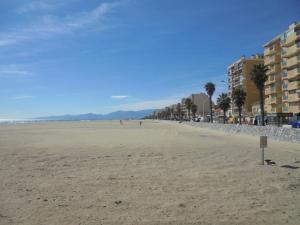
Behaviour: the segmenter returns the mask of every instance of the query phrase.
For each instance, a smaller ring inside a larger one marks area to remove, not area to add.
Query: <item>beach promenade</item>
[[[284,225],[298,225],[300,220],[300,167],[300,144],[275,141],[270,140],[266,152],[266,159],[271,159],[277,163],[273,166],[259,166],[260,159],[259,141],[257,137],[231,134],[176,123],[145,121],[141,127],[138,121],[124,121],[123,126],[117,121],[102,121],[100,122],[59,122],[28,124],[0,125],[0,225],[12,225],[16,224],[29,225],[97,225],[102,224],[116,225],[120,224],[171,225],[199,224],[208,225]],[[287,164],[290,168],[282,167]]]

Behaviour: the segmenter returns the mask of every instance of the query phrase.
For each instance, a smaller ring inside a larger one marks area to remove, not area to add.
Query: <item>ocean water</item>
[[[17,124],[28,123],[32,123],[41,122],[41,120],[33,119],[0,119],[0,124]]]

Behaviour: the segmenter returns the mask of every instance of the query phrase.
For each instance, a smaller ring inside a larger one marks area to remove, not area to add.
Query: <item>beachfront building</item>
[[[269,70],[267,74],[268,76],[268,81],[266,82],[265,95],[265,109],[267,113],[291,113],[296,114],[300,112],[300,23],[292,23],[286,31],[276,37],[264,45],[264,63],[268,66]]]
[[[198,115],[205,116],[209,114],[210,110],[209,98],[206,94],[202,93],[198,93],[196,94],[192,94],[187,98],[189,98],[193,101],[191,102],[197,106],[197,110],[196,115]]]
[[[244,116],[253,116],[252,112],[252,108],[259,100],[259,92],[254,84],[251,80],[251,72],[254,66],[254,65],[263,64],[264,62],[262,55],[257,54],[247,58],[243,56],[239,59],[233,63],[227,68],[228,74],[228,95],[232,100],[232,94],[234,89],[238,88],[242,88],[247,94],[245,104],[243,108],[243,112]],[[229,114],[234,116],[238,116],[238,111],[237,107],[231,104],[231,109],[229,110]]]

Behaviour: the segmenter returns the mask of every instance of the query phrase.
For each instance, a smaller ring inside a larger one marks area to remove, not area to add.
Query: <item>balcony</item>
[[[287,68],[295,66],[298,64],[300,64],[300,55],[299,55],[292,57],[287,60],[287,65],[286,66]]]
[[[271,66],[267,72],[269,74],[274,74],[276,71],[275,66],[272,67]]]
[[[297,47],[297,44],[295,44],[287,48],[286,49],[285,54],[282,54],[283,57],[290,57],[295,54],[299,52],[300,52],[300,48],[299,43]]]
[[[270,100],[270,104],[276,104],[277,100],[276,102],[276,97],[271,97]]]
[[[300,87],[300,82],[298,81],[293,81],[295,82],[290,82],[289,85],[289,90],[298,90]]]
[[[288,46],[293,45],[293,44],[297,38],[298,39],[300,37],[300,33],[298,29],[297,31],[292,33],[290,36],[285,39],[281,40],[281,45],[284,46]]]
[[[300,93],[293,93],[295,94],[290,94],[288,98],[289,102],[296,102],[300,100]]]
[[[265,47],[264,54],[266,56],[272,55],[276,52],[274,46],[273,48],[267,47],[266,49]]]
[[[270,105],[271,104],[270,99],[268,96],[266,99],[265,97],[265,105]]]
[[[271,93],[271,89],[270,88],[266,88],[265,91],[265,95],[270,95]]]
[[[288,77],[287,75],[288,79],[292,79],[298,77],[300,74],[300,67],[296,68],[292,70],[291,69],[288,73]]]
[[[300,112],[300,104],[298,103],[294,104],[290,104],[289,107],[290,112],[296,113]]]

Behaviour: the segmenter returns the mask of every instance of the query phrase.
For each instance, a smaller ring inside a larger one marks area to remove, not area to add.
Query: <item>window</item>
[[[285,82],[282,84],[282,88],[285,89],[289,88],[288,87],[288,83],[286,82]]]
[[[281,73],[281,75],[283,78],[287,77],[287,73],[288,75],[287,70],[283,70]]]
[[[271,96],[271,100],[274,101],[276,100],[276,94],[272,94]]]
[[[276,112],[276,107],[272,106],[271,110],[273,113]]]
[[[270,76],[270,81],[274,81],[275,79],[275,75],[274,74]]]
[[[272,92],[275,91],[276,85],[274,84],[271,85],[271,90]]]

